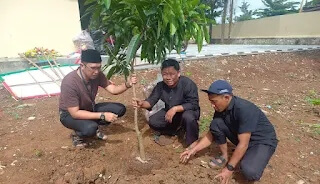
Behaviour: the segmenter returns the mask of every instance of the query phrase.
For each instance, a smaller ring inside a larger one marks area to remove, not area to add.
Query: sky
[[[250,4],[249,9],[250,10],[255,10],[261,8],[265,8],[265,7],[261,0],[235,0],[234,1],[236,5],[236,13],[234,14],[238,15],[241,14],[241,10],[240,12],[239,6],[241,6],[242,2],[243,1],[245,1],[249,3]],[[288,0],[288,2],[301,2],[301,0]]]
[[[239,6],[241,6],[242,2],[245,1],[249,3],[249,10],[254,10],[262,8],[265,8],[265,6],[262,2],[261,0],[234,0],[235,8],[235,13],[234,17],[237,16],[241,15],[242,14],[240,9]],[[219,25],[221,22],[221,16],[216,18],[216,21]],[[301,0],[288,0],[288,2],[301,2]],[[229,14],[229,11],[226,13]],[[306,0],[304,2],[305,4]]]

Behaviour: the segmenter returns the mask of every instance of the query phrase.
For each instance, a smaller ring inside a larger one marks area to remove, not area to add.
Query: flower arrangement
[[[44,61],[51,60],[59,56],[59,53],[53,49],[49,49],[41,47],[36,47],[34,48],[29,50],[24,53],[23,54],[28,58],[36,58],[40,61]]]

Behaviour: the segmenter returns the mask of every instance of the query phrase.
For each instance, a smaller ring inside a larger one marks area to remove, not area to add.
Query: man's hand
[[[137,98],[133,98],[132,100],[132,104],[134,108],[141,108],[141,107],[143,103],[143,101]]]
[[[192,150],[187,150],[183,152],[180,156],[180,163],[183,163],[184,164],[188,162],[191,157],[196,153],[191,149]]]
[[[115,114],[110,112],[106,112],[104,113],[105,119],[107,122],[113,122],[117,120],[118,116],[118,115]]]
[[[132,85],[137,83],[136,73],[135,75],[134,72],[131,76],[130,80],[126,82],[125,86],[126,84],[126,88],[127,86],[128,88],[132,87]]]
[[[173,107],[168,111],[167,112],[165,116],[165,120],[170,123],[172,123],[172,120],[177,111],[176,108],[177,107]]]
[[[215,176],[214,179],[218,178],[219,179],[221,184],[228,184],[229,180],[230,180],[233,173],[233,171],[229,171],[225,166],[221,172],[221,173]]]

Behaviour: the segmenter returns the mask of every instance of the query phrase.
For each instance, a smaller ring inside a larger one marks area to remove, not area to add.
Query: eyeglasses
[[[92,67],[88,66],[85,64],[83,65],[93,71],[101,71],[101,66],[97,67]]]

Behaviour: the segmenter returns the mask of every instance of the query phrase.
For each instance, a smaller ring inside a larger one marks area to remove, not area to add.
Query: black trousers
[[[253,181],[258,181],[261,177],[265,168],[267,165],[276,148],[272,146],[268,145],[260,144],[256,144],[258,145],[253,145],[248,148],[245,154],[240,162],[240,167],[241,171],[248,180]],[[210,130],[213,135],[214,139],[217,144],[225,144],[227,140],[225,139],[227,138],[236,146],[239,142],[238,138],[236,134],[230,131],[230,130],[226,125],[223,119],[221,118],[216,118],[211,122],[210,129]]]
[[[98,125],[107,125],[110,123],[109,122],[98,120],[91,120],[75,119],[70,115],[68,111],[64,111],[60,110],[60,120],[63,125],[67,128],[74,130],[78,136],[83,137],[91,137],[95,135],[98,128]],[[96,112],[111,112],[118,115],[118,117],[120,117],[124,115],[126,111],[126,107],[122,104],[118,103],[105,102],[107,103],[100,103],[95,105]]]
[[[200,111],[196,111],[188,110],[181,113],[176,113],[173,119],[172,123],[170,123],[165,120],[165,116],[166,112],[165,109],[161,109],[160,111],[153,115],[149,117],[149,125],[153,130],[158,131],[162,134],[167,135],[174,135],[176,134],[178,129],[181,128],[186,131],[186,143],[188,146],[198,139],[199,135],[199,129],[198,120],[200,115]]]

